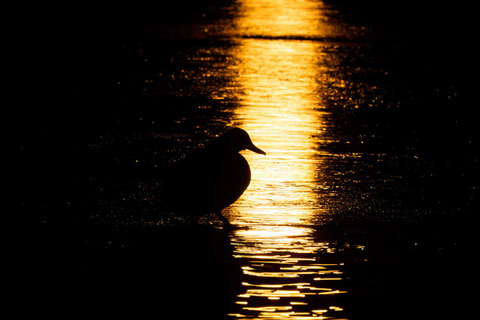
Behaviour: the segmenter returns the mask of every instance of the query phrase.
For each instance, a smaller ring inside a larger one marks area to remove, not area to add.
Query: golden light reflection
[[[322,62],[325,53],[321,42],[316,41],[333,30],[322,12],[322,2],[313,0],[243,0],[239,2],[241,15],[235,23],[240,40],[234,52],[235,72],[239,89],[238,100],[239,107],[235,109],[234,123],[248,132],[255,144],[267,152],[265,157],[244,153],[252,172],[252,180],[248,189],[230,209],[229,216],[231,222],[239,227],[231,236],[235,257],[240,261],[245,279],[242,284],[244,289],[236,302],[240,309],[230,315],[237,318],[288,319],[318,319],[330,313],[337,313],[342,308],[330,306],[322,297],[337,295],[346,292],[332,285],[342,279],[341,263],[323,263],[317,260],[317,251],[329,252],[330,244],[315,239],[315,227],[325,214],[318,191],[322,184],[322,159],[319,148],[324,128],[323,113],[320,99]]]
[[[324,37],[335,32],[335,27],[328,23],[328,18],[321,12],[324,6],[322,2],[317,0],[239,0],[241,14],[236,25],[242,36],[251,37],[278,38],[313,38]]]
[[[274,238],[278,241],[284,241],[288,235],[306,236],[312,231],[305,228],[294,228],[290,226],[311,225],[313,217],[318,217],[322,209],[318,203],[317,182],[317,175],[321,167],[318,146],[323,124],[319,98],[319,72],[323,53],[318,42],[310,41],[299,41],[280,39],[272,39],[254,38],[243,39],[235,52],[237,64],[238,81],[244,93],[240,97],[240,108],[236,108],[235,121],[249,133],[255,143],[267,151],[267,157],[252,157],[247,152],[245,155],[252,169],[252,181],[247,191],[234,206],[241,213],[233,216],[235,224],[247,226],[256,225],[255,229],[248,230],[241,236],[259,238]],[[322,30],[319,26],[321,14],[320,6],[317,1],[254,1],[246,0],[242,2],[243,14],[237,24],[249,35],[274,35],[295,33],[318,34]]]
[[[311,42],[254,40],[248,38],[238,50],[238,58],[242,63],[239,67],[239,79],[245,91],[240,107],[236,112],[236,119],[250,135],[257,145],[261,145],[267,152],[267,157],[250,158],[250,154],[244,154],[253,169],[252,182],[247,193],[241,199],[236,206],[251,207],[253,222],[269,220],[269,224],[281,225],[310,224],[309,218],[312,208],[317,208],[315,175],[319,166],[319,160],[316,141],[312,137],[318,136],[322,126],[321,117],[318,107],[316,75],[318,62],[316,53],[318,49],[316,44]],[[248,220],[242,220],[241,224],[249,224]]]

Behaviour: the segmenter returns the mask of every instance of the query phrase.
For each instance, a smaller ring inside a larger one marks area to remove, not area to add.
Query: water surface
[[[79,287],[82,283],[70,275],[83,274],[85,282],[98,288],[106,276],[112,289],[106,290],[113,301],[134,301],[130,292],[147,292],[150,285],[160,288],[148,301],[163,316],[167,314],[190,319],[198,315],[234,319],[366,319],[408,316],[457,315],[469,308],[466,287],[454,279],[469,264],[465,254],[472,247],[467,226],[477,190],[478,157],[464,85],[462,51],[445,45],[441,35],[431,36],[431,27],[424,28],[419,12],[407,27],[400,23],[409,10],[403,9],[396,15],[382,6],[357,6],[348,2],[268,0],[191,2],[187,14],[180,4],[143,11],[145,19],[108,16],[93,21],[91,32],[72,39],[80,53],[75,56],[71,108],[58,114],[26,119],[33,140],[18,139],[25,177],[32,178],[25,193],[31,195],[20,203],[23,211],[35,216],[48,238],[37,246],[49,252],[50,266],[64,266],[65,277]],[[226,237],[219,234],[222,224],[213,216],[187,217],[160,210],[158,195],[161,187],[161,169],[202,146],[231,127],[243,127],[266,156],[244,152],[252,171],[252,182],[243,196],[223,213],[237,228]],[[451,36],[455,30],[444,27],[433,30]],[[421,299],[428,294],[445,309]],[[100,301],[108,295],[90,293]],[[237,277],[234,264],[241,270]]]
[[[298,3],[290,1],[244,2],[241,6],[237,29],[242,38],[234,50],[238,86],[241,90],[233,119],[236,123],[249,132],[256,144],[267,150],[267,157],[261,157],[245,154],[251,166],[253,177],[249,190],[230,210],[230,218],[234,224],[243,227],[231,235],[234,248],[234,256],[240,260],[245,278],[242,284],[244,288],[237,300],[238,310],[230,315],[238,318],[259,317],[270,319],[281,317],[285,319],[308,319],[332,314],[333,318],[339,317],[340,305],[324,298],[344,293],[337,282],[342,279],[341,263],[323,263],[317,259],[316,254],[321,249],[329,249],[329,243],[319,241],[313,236],[314,228],[328,211],[322,204],[320,189],[330,187],[322,178],[322,156],[319,146],[326,137],[321,134],[325,131],[324,109],[320,98],[321,74],[324,70],[322,58],[326,55],[325,46],[317,40],[324,37],[334,28],[327,23],[320,4],[314,1]]]

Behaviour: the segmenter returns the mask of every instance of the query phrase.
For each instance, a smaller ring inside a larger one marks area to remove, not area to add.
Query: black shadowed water
[[[469,99],[468,25],[462,22],[462,7],[413,7],[412,0],[393,8],[369,0],[363,7],[351,1],[223,0],[202,2],[180,1],[175,5],[86,12],[87,21],[72,20],[71,91],[62,110],[42,110],[20,115],[15,159],[20,168],[15,208],[31,222],[27,248],[25,299],[52,313],[66,308],[87,314],[94,312],[137,315],[148,312],[162,319],[334,319],[457,318],[473,313],[471,286],[474,243],[472,218],[478,197],[478,141],[474,134],[474,105]],[[267,156],[242,151],[250,166],[253,180],[241,198],[222,213],[237,228],[227,233],[216,215],[181,214],[162,208],[162,179],[165,167],[200,148],[233,126],[247,130],[254,144],[266,152]]]

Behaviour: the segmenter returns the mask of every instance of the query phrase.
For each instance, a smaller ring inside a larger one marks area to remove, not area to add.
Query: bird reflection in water
[[[226,228],[232,227],[227,219],[221,214],[221,210],[235,202],[247,188],[250,182],[251,174],[249,164],[239,151],[250,150],[256,153],[265,155],[266,153],[254,145],[247,132],[239,128],[233,128],[220,137],[215,139],[203,149],[198,150],[189,156],[169,166],[166,171],[164,185],[164,203],[166,208],[177,212],[198,215],[204,215],[215,212],[220,218]]]

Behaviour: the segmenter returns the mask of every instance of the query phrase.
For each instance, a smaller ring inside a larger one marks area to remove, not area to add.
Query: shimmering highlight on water
[[[324,36],[328,30],[319,3],[315,1],[294,2],[290,1],[243,1],[242,14],[236,23],[245,36],[234,49],[235,67],[239,89],[238,100],[239,107],[234,110],[234,122],[248,132],[255,144],[267,152],[266,158],[244,153],[252,169],[252,181],[248,190],[230,209],[230,218],[233,224],[243,228],[235,231],[231,236],[235,258],[240,260],[246,281],[242,283],[245,291],[238,296],[237,305],[242,306],[237,313],[230,314],[238,318],[287,319],[314,319],[321,315],[338,313],[342,308],[331,306],[322,297],[346,293],[336,283],[342,280],[342,263],[323,263],[316,258],[317,252],[330,250],[330,244],[317,241],[312,235],[315,229],[311,227],[323,219],[325,212],[317,191],[318,186],[323,184],[321,180],[322,160],[318,146],[322,143],[324,124],[322,105],[319,94],[323,52],[319,43],[305,38]]]

